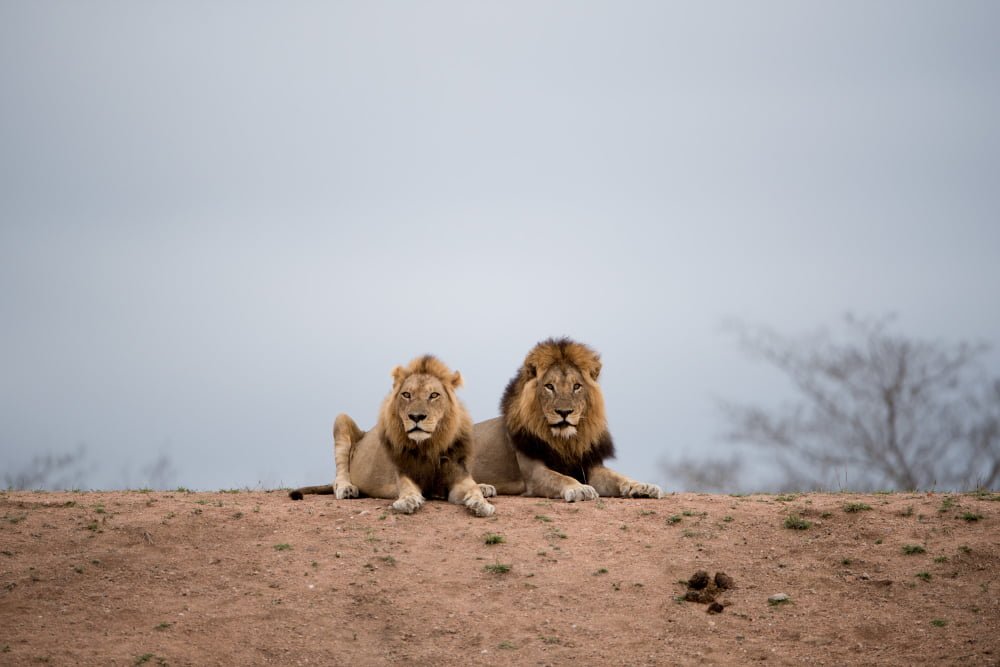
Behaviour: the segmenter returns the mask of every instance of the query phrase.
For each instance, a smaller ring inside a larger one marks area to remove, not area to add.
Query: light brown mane
[[[393,388],[381,405],[377,426],[397,457],[418,448],[421,458],[435,462],[459,439],[471,440],[472,420],[466,408],[456,396],[455,389],[462,385],[462,376],[432,355],[425,355],[412,360],[406,367],[398,366],[392,370]],[[408,437],[396,409],[397,398],[403,384],[409,377],[421,374],[433,376],[441,382],[449,405],[430,438],[420,443],[418,447]]]
[[[564,338],[560,339],[548,339],[539,343],[528,353],[518,373],[508,385],[501,403],[501,409],[509,432],[525,431],[544,441],[568,462],[580,461],[599,441],[608,429],[602,390],[597,381],[602,367],[599,354],[586,345]],[[582,376],[587,409],[581,418],[574,436],[567,438],[555,436],[538,405],[537,394],[539,389],[538,381],[551,367],[560,365],[576,368]]]

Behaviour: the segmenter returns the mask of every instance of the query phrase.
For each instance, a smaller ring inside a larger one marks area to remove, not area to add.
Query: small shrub
[[[805,530],[811,527],[812,523],[797,515],[789,515],[784,522],[784,527],[788,529],[799,530]]]
[[[500,534],[488,533],[483,540],[486,545],[493,545],[500,544],[505,542],[504,536]]]
[[[915,576],[925,581],[930,581],[932,577],[931,573],[925,572],[920,572],[915,575]]]
[[[919,545],[903,545],[902,550],[903,554],[908,555],[924,554],[926,550],[923,546]]]
[[[280,551],[291,550],[292,548],[293,547],[289,544],[285,543],[281,543],[279,544],[275,544],[274,547],[275,550]]]
[[[487,572],[493,574],[504,574],[508,573],[511,569],[511,565],[498,562],[493,563],[495,564],[490,564],[486,565],[483,569]]]
[[[856,513],[864,511],[868,511],[872,509],[871,506],[865,503],[857,502],[859,503],[849,503],[844,506],[844,511],[847,513]]]

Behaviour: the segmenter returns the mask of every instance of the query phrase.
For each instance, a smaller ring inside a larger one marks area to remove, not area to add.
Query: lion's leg
[[[448,499],[453,504],[463,505],[478,517],[485,517],[492,516],[495,511],[495,507],[486,501],[481,487],[490,485],[478,485],[467,472],[464,477],[460,477],[450,488]]]
[[[414,481],[402,473],[397,473],[397,500],[393,502],[391,506],[393,510],[407,514],[411,514],[422,506],[425,501],[420,489]]]
[[[663,494],[659,486],[635,481],[602,465],[596,465],[589,471],[588,480],[601,496],[622,497],[636,497],[661,498]]]
[[[350,469],[351,450],[354,444],[364,436],[364,432],[356,424],[352,418],[345,414],[339,414],[335,420],[333,429],[334,445],[334,453],[336,470],[333,488],[337,499],[355,498],[359,496],[359,489],[351,482]]]
[[[554,498],[561,498],[569,502],[592,500],[598,497],[598,492],[593,486],[582,484],[574,478],[555,472],[546,466],[540,461],[526,456],[517,451],[518,464],[526,484],[526,495],[532,496]]]

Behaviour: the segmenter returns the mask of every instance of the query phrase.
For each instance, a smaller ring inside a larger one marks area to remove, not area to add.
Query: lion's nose
[[[554,411],[564,419],[575,411],[572,409],[557,409]]]
[[[418,423],[422,420],[426,418],[427,414],[409,414],[408,416],[414,423]]]

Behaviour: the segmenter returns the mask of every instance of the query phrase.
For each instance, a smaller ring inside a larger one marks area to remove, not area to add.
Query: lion
[[[475,424],[468,469],[475,479],[494,486],[499,493],[558,498],[570,502],[594,499],[601,496],[662,498],[660,486],[635,481],[606,467],[604,461],[615,456],[614,445],[607,424],[603,395],[598,379],[602,366],[599,355],[589,347],[566,338],[551,338],[537,344],[527,355],[519,370],[506,387],[501,400],[502,416]]]
[[[378,498],[394,498],[391,508],[399,512],[409,514],[420,508],[428,497],[447,498],[450,502],[464,506],[478,517],[492,516],[496,508],[484,499],[497,493],[492,486],[477,484],[466,468],[466,464],[472,433],[472,420],[466,408],[455,395],[455,390],[462,385],[462,376],[430,354],[413,359],[406,367],[398,366],[391,373],[393,380],[392,390],[383,401],[376,426],[368,432],[362,431],[349,415],[341,414],[336,417],[333,428],[336,473],[334,484],[299,488],[290,492],[291,499],[300,500],[305,493],[335,494],[338,499],[356,498],[360,495]]]

